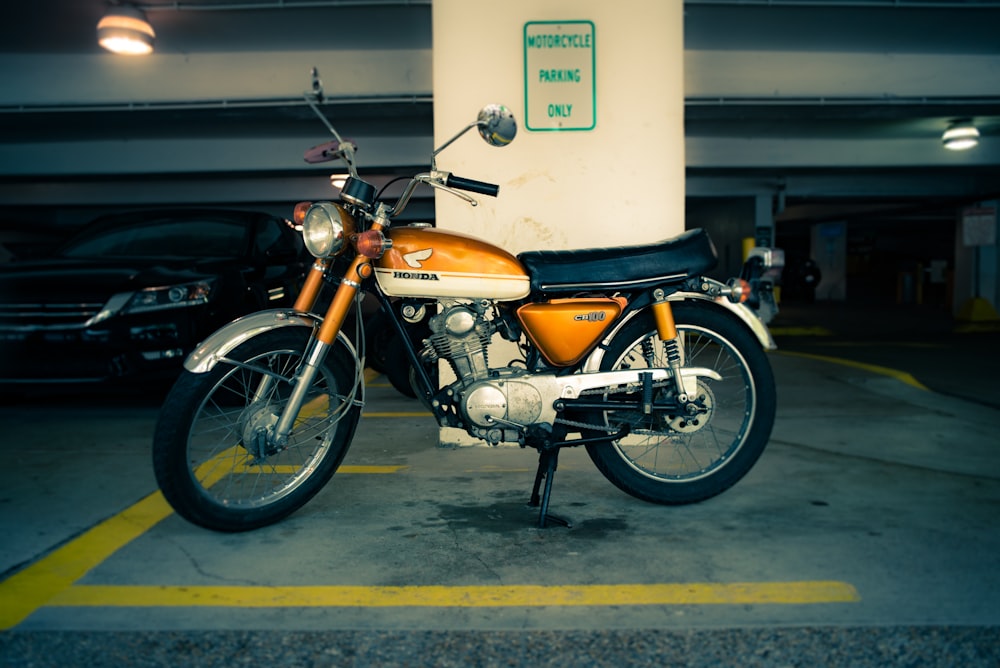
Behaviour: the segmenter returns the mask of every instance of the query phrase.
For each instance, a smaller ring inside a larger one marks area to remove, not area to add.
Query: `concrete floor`
[[[71,665],[116,656],[160,666],[198,649],[199,665],[226,665],[222,648],[260,644],[255,655],[278,658],[295,656],[315,665],[406,663],[413,665],[546,664],[545,657],[603,665],[630,665],[673,657],[689,665],[809,665],[811,656],[828,665],[905,665],[914,652],[927,665],[1000,665],[1000,530],[1000,397],[994,376],[956,384],[955,375],[982,376],[997,360],[997,334],[937,337],[908,348],[893,336],[840,338],[778,338],[783,350],[771,356],[779,388],[778,418],[769,447],[748,477],[719,497],[691,507],[658,507],[629,498],[603,479],[583,451],[565,450],[555,477],[552,510],[574,520],[572,528],[535,529],[535,511],[525,507],[536,463],[534,452],[511,448],[439,449],[435,422],[377,378],[345,467],[379,466],[385,473],[339,473],[319,496],[280,525],[234,536],[202,530],[173,515],[155,490],[148,448],[159,397],[109,393],[36,396],[0,406],[4,466],[0,474],[0,655],[0,665]],[[437,649],[414,658],[412,642],[425,648],[432,639]],[[607,642],[623,650],[599,657]],[[179,640],[206,631],[215,639]],[[872,365],[895,356],[892,368]]]

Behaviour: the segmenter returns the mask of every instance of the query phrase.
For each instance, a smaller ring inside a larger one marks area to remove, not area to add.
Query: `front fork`
[[[297,371],[290,396],[272,431],[272,443],[280,449],[286,445],[297,417],[305,400],[308,389],[315,379],[323,362],[336,339],[365,278],[372,274],[371,260],[359,254],[354,259],[340,283],[316,335],[310,339],[310,344]],[[329,258],[315,261],[294,306],[296,311],[309,311],[315,304],[322,286],[324,274],[332,262]],[[266,378],[261,382],[268,383],[270,379]],[[260,395],[262,388],[257,388]]]

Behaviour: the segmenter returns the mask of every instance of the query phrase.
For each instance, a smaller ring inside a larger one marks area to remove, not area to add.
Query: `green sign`
[[[596,124],[595,37],[595,27],[592,21],[550,21],[528,22],[524,26],[525,126],[530,131],[591,131]]]

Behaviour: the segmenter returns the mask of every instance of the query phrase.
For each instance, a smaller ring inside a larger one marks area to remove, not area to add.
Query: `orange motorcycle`
[[[600,472],[623,492],[657,504],[687,504],[717,495],[741,479],[760,457],[772,431],[776,402],[773,374],[765,351],[775,346],[763,320],[743,302],[754,295],[747,280],[717,281],[703,276],[718,260],[707,233],[697,229],[658,243],[608,248],[530,251],[515,256],[484,241],[424,225],[392,226],[420,183],[475,202],[467,192],[496,197],[499,187],[436,169],[436,154],[474,127],[488,144],[504,146],[514,139],[517,124],[507,108],[494,104],[433,154],[431,170],[413,177],[395,204],[379,201],[375,188],[356,173],[353,144],[344,141],[318,108],[323,92],[314,73],[314,87],[305,97],[336,138],[305,153],[307,162],[344,160],[350,173],[338,200],[298,204],[294,218],[315,261],[293,308],[262,311],[233,321],[199,344],[164,402],[153,440],[153,465],[162,494],[179,514],[195,524],[221,531],[243,531],[275,523],[301,507],[332,479],[351,444],[365,400],[363,318],[345,327],[365,291],[373,294],[407,352],[414,392],[442,426],[457,427],[490,445],[506,443],[537,449],[539,462],[529,503],[539,509],[538,526],[565,522],[547,510],[560,449],[582,445]],[[501,339],[513,343],[522,355],[504,366],[491,366],[489,352]],[[337,286],[323,314],[314,311],[324,283]],[[454,374],[454,381],[440,383],[436,371],[443,360]],[[770,255],[756,255],[757,271],[769,271]],[[423,339],[409,335],[416,322],[428,333]]]

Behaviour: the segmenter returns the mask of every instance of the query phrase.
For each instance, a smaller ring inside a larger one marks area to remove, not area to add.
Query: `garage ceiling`
[[[0,206],[27,206],[37,199],[69,205],[95,205],[136,174],[159,175],[161,186],[133,192],[120,203],[155,202],[179,182],[189,181],[185,196],[209,198],[197,183],[241,180],[252,185],[220,190],[229,198],[285,199],[280,193],[291,181],[319,173],[294,159],[270,161],[257,158],[264,141],[301,146],[324,140],[324,132],[298,94],[307,87],[309,59],[327,58],[321,70],[338,126],[369,140],[367,157],[385,179],[418,161],[431,148],[432,102],[430,67],[431,1],[190,0],[141,2],[157,32],[153,70],[144,76],[102,52],[95,42],[95,25],[108,7],[104,0],[25,0],[0,7]],[[1000,193],[1000,2],[709,0],[685,1],[686,109],[690,196],[742,196],[779,189],[803,199],[881,196],[983,199]],[[952,119],[971,116],[983,134],[982,146],[961,156],[941,151],[938,137]],[[96,62],[135,91],[132,98],[81,85],[80,72]],[[114,149],[127,152],[122,169],[82,157]],[[194,162],[182,152],[197,145],[220,158]]]

